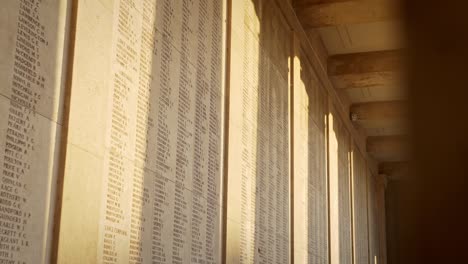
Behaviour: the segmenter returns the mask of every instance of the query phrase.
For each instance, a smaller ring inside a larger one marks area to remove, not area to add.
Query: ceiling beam
[[[401,51],[397,50],[391,50],[389,51],[383,51],[338,55],[330,56],[327,62],[327,68],[329,76],[336,88],[340,89],[353,88],[376,88],[388,85],[399,86],[401,81],[402,60]]]
[[[390,180],[400,180],[408,177],[409,171],[409,162],[405,161],[403,162],[384,162],[380,164],[379,165],[379,174],[383,174],[387,176]]]
[[[401,50],[388,50],[386,51],[380,51],[360,53],[334,55],[329,57],[328,62],[328,74],[331,76],[350,74],[358,74],[376,72],[392,72],[401,70],[402,61]]]
[[[407,101],[388,101],[386,102],[373,102],[357,104],[351,105],[350,110],[350,117],[352,121],[357,122],[377,121],[398,120],[405,120],[408,118]]]
[[[309,7],[312,5],[323,4],[330,3],[341,2],[354,1],[352,0],[293,0],[293,4],[294,8],[300,8]]]
[[[371,155],[377,160],[383,162],[390,162],[403,161],[408,160],[409,154],[408,148],[409,144],[407,136],[383,136],[381,137],[367,137],[367,152]]]
[[[402,161],[404,162],[384,162],[380,164],[379,165],[379,174],[392,175],[396,170],[405,169],[409,166],[408,162],[406,161]]]
[[[318,1],[313,1],[308,3],[304,1],[300,2],[296,6],[296,12],[299,19],[305,29],[318,28],[332,26],[366,23],[394,20],[398,18],[394,1],[388,0],[354,0],[352,1],[320,1],[316,3]]]

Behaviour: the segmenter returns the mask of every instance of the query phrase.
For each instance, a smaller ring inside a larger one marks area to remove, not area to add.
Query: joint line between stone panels
[[[136,160],[134,159],[130,159],[129,157],[125,156],[123,156],[123,158],[131,163],[132,165],[137,167],[148,171],[154,174],[158,174],[159,176],[158,172],[146,166],[140,166],[138,165]],[[76,144],[72,142],[68,142],[68,144],[87,153],[88,154],[98,159],[104,159],[104,156],[98,155],[95,153]],[[160,176],[165,179],[166,179],[170,182],[175,184],[175,182],[174,180],[170,178],[165,176]],[[105,148],[105,153],[106,153],[110,152],[110,148]],[[200,196],[204,198],[206,197],[202,196]],[[189,189],[185,188],[188,190],[191,190]]]
[[[223,154],[222,162],[223,162],[221,198],[222,198],[221,215],[221,244],[221,263],[226,264],[227,262],[227,231],[228,217],[227,213],[228,195],[228,181],[229,177],[228,173],[229,163],[229,140],[230,104],[231,58],[232,32],[232,0],[225,0],[226,8],[225,12],[226,19],[225,28],[226,32],[225,39],[225,62],[224,68],[225,72],[224,89],[224,101],[223,142],[224,146],[222,156]]]
[[[21,103],[13,101],[11,98],[3,94],[0,94],[0,96],[1,96],[8,100],[8,101],[16,103],[38,115],[51,122],[61,127],[63,126],[63,124],[58,122],[58,121],[52,119],[39,112],[36,110],[34,110]]]

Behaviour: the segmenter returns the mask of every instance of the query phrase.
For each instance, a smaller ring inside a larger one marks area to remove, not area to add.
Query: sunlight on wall
[[[336,123],[335,119],[334,114],[330,111],[328,115],[329,129],[329,177],[330,199],[330,243],[332,244],[330,248],[331,264],[338,264],[340,256],[340,249],[337,243],[340,239],[339,226],[339,215],[338,187],[338,165],[338,140],[336,132],[334,128]]]
[[[227,246],[228,263],[271,263],[275,262],[286,263],[290,256],[289,247],[290,243],[289,230],[289,154],[289,91],[288,78],[290,47],[289,39],[291,32],[286,23],[281,18],[281,12],[276,3],[257,0],[244,0],[242,1],[233,1],[231,82],[230,91],[230,117],[228,185],[228,223]]]
[[[329,168],[330,172],[329,176],[330,204],[330,227],[331,261],[332,264],[338,263],[343,264],[352,262],[353,247],[352,242],[351,186],[350,181],[350,135],[344,122],[334,106],[329,107],[329,120],[330,124],[329,129]]]
[[[308,263],[309,244],[308,234],[309,236],[309,195],[308,191],[309,181],[309,177],[314,177],[309,174],[310,149],[309,128],[312,124],[308,123],[310,119],[309,115],[310,101],[305,82],[300,77],[300,71],[302,71],[301,63],[299,55],[294,57],[295,72],[295,76],[294,97],[294,182],[294,236],[294,250],[295,257],[294,259],[296,263]]]
[[[253,263],[255,256],[255,229],[257,185],[256,181],[258,157],[257,148],[259,132],[258,124],[259,104],[259,86],[260,44],[257,36],[260,34],[260,21],[252,1],[246,0],[244,1],[233,1],[232,5],[233,21],[232,35],[231,76],[230,112],[229,157],[228,200],[227,249],[228,263]]]

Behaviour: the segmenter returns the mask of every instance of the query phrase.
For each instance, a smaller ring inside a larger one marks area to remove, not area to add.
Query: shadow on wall
[[[142,258],[142,253],[132,249],[145,245],[144,249],[153,254],[151,257],[145,253],[143,262],[155,259],[189,262],[217,263],[219,247],[220,203],[221,151],[222,75],[223,12],[222,4],[216,1],[198,0],[197,7],[192,9],[188,2],[164,0],[143,8],[142,36],[150,36],[151,42],[142,41],[140,49],[141,55],[138,76],[138,100],[135,160],[135,170],[133,174],[132,207],[132,232],[141,235],[134,239],[130,239],[129,260]],[[180,10],[174,15],[166,10]],[[191,243],[182,243],[182,237]],[[151,224],[145,223],[147,219],[152,219]],[[146,19],[154,15],[150,21]]]
[[[331,252],[331,259],[332,263],[352,263],[353,254],[352,247],[351,213],[350,172],[349,160],[350,150],[350,135],[335,106],[331,104],[329,115],[333,121],[332,124],[332,130],[330,135],[330,211],[331,222],[337,226],[331,228],[331,241],[332,245]],[[332,156],[335,156],[335,161]]]
[[[299,53],[295,58],[295,63],[300,64],[300,83],[294,86],[294,147],[295,151],[294,158],[294,201],[295,205],[294,212],[294,227],[295,231],[294,240],[294,260],[298,263],[328,263],[329,256],[328,251],[328,192],[326,128],[326,120],[328,113],[326,112],[327,96],[325,91],[320,85],[311,63],[301,49]]]
[[[257,149],[256,198],[256,221],[255,226],[261,229],[256,232],[255,255],[255,261],[279,262],[286,263],[289,257],[289,212],[289,114],[288,93],[289,87],[288,83],[290,44],[289,40],[291,36],[289,28],[285,22],[279,9],[276,4],[264,0],[254,2],[257,14],[260,18],[259,53],[259,61],[258,70],[259,74],[258,93],[258,106],[257,127],[259,131],[257,139]]]
[[[246,245],[241,246],[240,257],[243,261],[252,262],[264,262],[271,263],[276,262],[287,263],[289,258],[289,126],[288,81],[291,32],[275,2],[263,0],[244,0],[240,4],[247,14],[242,19],[241,23],[245,23],[246,30],[239,32],[242,43],[243,65],[233,65],[233,67],[243,67],[242,87],[234,87],[230,89],[243,89],[242,100],[242,106],[244,113],[242,123],[242,138],[246,140],[241,146],[229,146],[232,147],[242,147],[243,159],[241,163],[243,167],[242,178],[241,197],[250,197],[251,201],[245,200],[241,205],[242,214],[240,232]],[[232,30],[236,31],[235,21]]]
[[[77,94],[85,98],[91,95],[86,89],[99,89],[99,96],[87,106],[76,98],[73,125],[78,126],[79,112],[95,108],[105,110],[90,119],[94,122],[102,118],[104,124],[84,132],[97,138],[89,141],[99,146],[89,152],[97,164],[92,164],[100,169],[92,175],[79,175],[88,180],[80,186],[82,192],[96,190],[83,199],[81,210],[89,209],[91,216],[78,223],[74,218],[73,206],[80,206],[81,197],[74,192],[72,184],[68,185],[69,207],[64,207],[68,231],[73,232],[80,227],[90,238],[70,241],[69,234],[62,232],[61,261],[124,262],[147,263],[153,261],[177,263],[219,263],[220,192],[219,188],[222,142],[221,127],[222,79],[223,7],[221,1],[208,0],[190,1],[74,1],[79,4],[79,46],[81,57],[74,62],[80,65],[78,73],[84,72],[91,81],[81,83],[77,80],[82,76],[75,76]],[[94,76],[84,56],[94,52],[93,46],[101,50],[108,49],[110,53],[93,59],[103,73],[110,71],[109,76]],[[66,178],[75,183],[70,175],[81,172],[76,167],[83,166],[84,161],[69,159],[70,174]],[[74,258],[74,248],[84,251]],[[96,29],[87,24],[87,19],[96,23]],[[110,32],[109,38],[94,35]],[[103,189],[91,189],[102,183]],[[90,83],[97,87],[85,87]]]

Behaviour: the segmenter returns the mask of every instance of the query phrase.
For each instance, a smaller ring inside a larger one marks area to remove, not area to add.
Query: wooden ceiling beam
[[[404,161],[402,162],[384,162],[380,164],[379,165],[379,174],[383,174],[387,176],[389,180],[403,180],[403,179],[408,177],[409,171],[409,166],[410,166],[408,161]]]
[[[407,136],[383,136],[381,137],[367,137],[367,152],[379,161],[386,162],[391,162],[408,160],[409,153],[408,148],[409,144]]]
[[[329,77],[337,89],[366,88],[376,88],[388,85],[400,86],[401,80],[401,72],[403,63],[402,58],[401,51],[397,50],[392,50],[388,51],[382,51],[339,55],[329,56],[327,63],[327,69]]]
[[[293,5],[295,9],[309,7],[313,5],[322,4],[341,2],[354,1],[352,0],[293,0]]]
[[[394,1],[388,0],[354,0],[352,1],[299,1],[295,7],[297,15],[303,26],[306,29],[354,24],[378,22],[398,19]]]
[[[336,76],[350,74],[359,74],[377,72],[392,72],[401,70],[402,62],[401,50],[388,50],[386,51],[380,51],[360,53],[334,55],[329,57],[327,64],[329,76]]]
[[[408,118],[407,101],[387,101],[385,102],[373,102],[357,104],[351,105],[350,110],[350,119],[355,122],[380,121],[384,121],[405,120]]]
[[[391,177],[391,176],[400,171],[405,170],[405,171],[408,170],[409,164],[409,162],[407,161],[402,161],[398,162],[383,162],[379,164],[379,174],[384,174]]]

